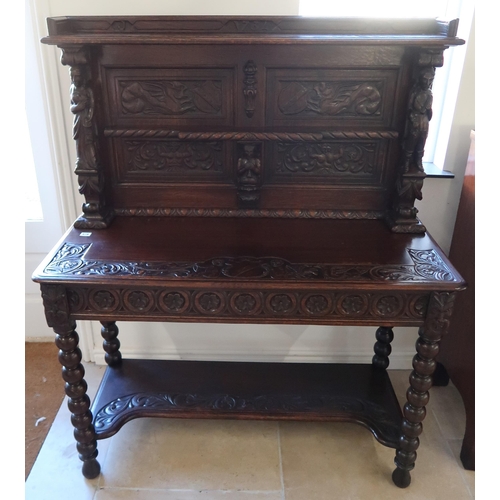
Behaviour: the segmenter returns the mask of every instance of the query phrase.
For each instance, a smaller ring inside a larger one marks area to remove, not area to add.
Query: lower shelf
[[[388,375],[384,370],[378,370],[367,364],[265,363],[175,361],[125,359],[119,367],[108,367],[91,408],[98,440],[113,436],[127,421],[141,417],[202,418],[326,421],[341,421],[356,422],[368,428],[380,443],[396,449],[400,437],[402,417],[401,410]]]

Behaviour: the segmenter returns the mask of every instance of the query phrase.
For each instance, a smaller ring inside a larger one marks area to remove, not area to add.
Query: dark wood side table
[[[48,19],[49,35],[43,42],[58,45],[72,78],[71,99],[77,155],[76,173],[84,199],[83,213],[36,271],[33,279],[40,283],[48,324],[54,328],[84,477],[98,476],[97,441],[115,434],[126,421],[139,417],[282,419],[358,422],[368,428],[379,442],[396,450],[394,481],[399,488],[409,486],[441,338],[446,333],[456,293],[466,286],[463,280],[418,219],[414,201],[420,198],[424,177],[422,158],[431,112],[433,77],[447,47],[464,43],[456,37],[457,21],[442,23],[434,20],[392,21],[343,19],[198,17],[88,17]],[[121,359],[118,320],[346,325],[377,325],[373,364],[298,364],[209,362]],[[108,368],[94,402],[88,400],[76,329],[77,319],[100,320]],[[387,373],[394,326],[420,326],[406,404],[401,412]]]
[[[444,369],[441,376],[436,385],[446,385],[450,378],[461,394],[466,413],[466,427],[460,456],[464,469],[475,470],[475,131],[471,131],[471,142],[458,211],[449,255],[467,282],[467,290],[457,297],[456,310],[451,322],[450,330],[453,334],[444,340],[438,357],[438,361]]]

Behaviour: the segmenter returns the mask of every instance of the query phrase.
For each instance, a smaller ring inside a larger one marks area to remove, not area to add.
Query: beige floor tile
[[[260,421],[198,420],[161,419],[140,419],[127,423],[113,439],[104,465],[101,484],[104,488],[113,487],[163,489],[218,490],[255,490],[259,491],[280,490],[281,486],[277,423]]]
[[[207,490],[197,491],[165,490],[143,490],[131,489],[127,490],[121,489],[102,489],[97,492],[95,500],[282,500],[282,492],[259,492],[251,491],[247,492],[235,491],[205,491]]]
[[[448,444],[457,462],[462,475],[470,491],[472,496],[475,497],[475,471],[466,470],[463,466],[460,459],[460,455],[462,444],[462,439],[457,440],[448,440]]]
[[[310,499],[319,500],[337,498],[348,500],[383,499],[424,499],[429,500],[449,498],[455,500],[470,499],[471,495],[459,470],[453,454],[440,434],[438,424],[433,418],[429,418],[422,438],[415,470],[412,473],[412,483],[408,489],[399,489],[392,482],[391,476],[393,468],[394,451],[379,444],[366,429],[354,424],[338,423],[280,423],[280,435],[286,500],[295,500]]]

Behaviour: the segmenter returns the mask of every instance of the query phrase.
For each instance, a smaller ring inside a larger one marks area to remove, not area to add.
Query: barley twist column
[[[394,461],[396,466],[392,476],[394,483],[401,488],[406,488],[411,482],[410,471],[414,468],[417,455],[416,451],[420,445],[419,437],[423,429],[422,423],[426,415],[426,406],[429,400],[429,391],[433,383],[432,375],[436,367],[435,359],[439,351],[439,342],[441,338],[447,331],[455,297],[454,293],[433,293],[430,299],[428,312],[425,325],[419,329],[419,337],[416,343],[416,354],[413,359],[413,370],[409,378],[410,386],[406,394],[407,400],[403,410],[402,432]]]

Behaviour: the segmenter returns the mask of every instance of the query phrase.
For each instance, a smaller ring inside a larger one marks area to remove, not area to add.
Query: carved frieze
[[[382,103],[382,82],[306,81],[281,81],[278,96],[278,108],[283,115],[309,115],[313,114],[329,116],[361,116],[380,115]]]
[[[169,80],[120,81],[121,90],[120,94],[122,113],[133,115],[171,115],[175,116],[188,115],[220,115],[222,107],[222,80]]]
[[[262,258],[250,257],[226,258],[216,258],[201,262],[172,262],[168,263],[116,261],[112,262],[86,259],[85,255],[92,244],[74,244],[64,243],[52,260],[44,269],[45,275],[80,276],[103,276],[107,275],[122,276],[155,276],[173,279],[223,279],[236,280],[241,279],[264,280],[292,280],[301,279],[346,282],[396,281],[411,282],[433,282],[437,281],[450,282],[454,281],[453,274],[440,257],[434,250],[406,250],[413,264],[401,265],[349,265],[292,263],[284,259],[269,257]]]
[[[79,295],[78,301],[69,302],[69,312],[79,315],[112,314],[117,318],[133,317],[139,313],[147,312],[150,317],[156,317],[160,320],[171,318],[177,320],[203,318],[207,319],[212,318],[231,320],[237,317],[245,319],[268,320],[287,318],[314,322],[314,317],[321,321],[341,321],[354,318],[369,322],[395,319],[399,321],[411,323],[423,323],[430,294],[416,293],[376,292],[353,292],[339,293],[327,291],[317,292],[302,290],[292,292],[284,290],[279,291],[259,291],[255,289],[233,290],[223,288],[211,291],[190,288],[162,287],[137,288],[129,287],[109,290],[84,286],[86,287],[68,287],[68,295]]]
[[[183,173],[191,171],[210,171],[221,172],[223,167],[223,148],[221,142],[183,142],[172,140],[124,140],[127,170],[131,172],[137,172],[144,171],[151,172],[164,171],[168,173]]]

